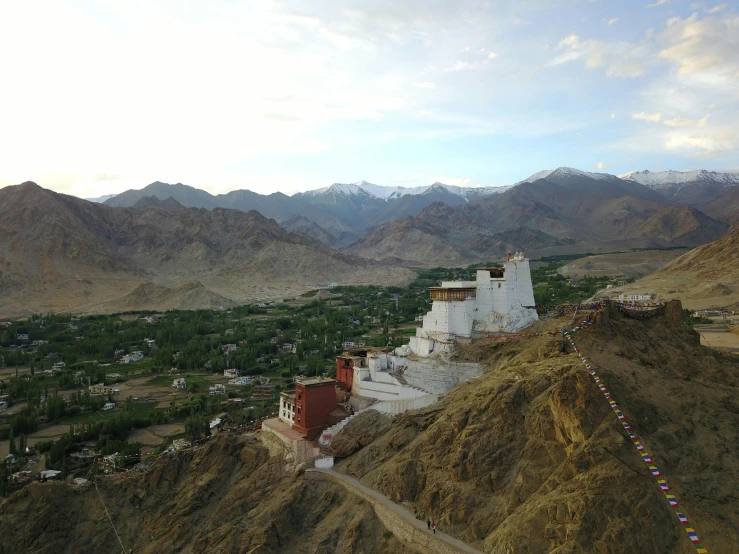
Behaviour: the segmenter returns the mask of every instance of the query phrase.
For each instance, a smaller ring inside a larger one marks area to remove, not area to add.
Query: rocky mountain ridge
[[[587,172],[565,167],[541,171],[510,186],[488,187],[461,187],[438,183],[417,187],[386,187],[362,181],[346,184],[337,183],[323,188],[288,196],[278,193],[263,195],[246,190],[238,190],[215,196],[192,187],[155,182],[141,190],[130,190],[106,201],[109,206],[133,206],[141,197],[154,195],[163,200],[170,196],[186,206],[203,208],[226,207],[248,211],[253,209],[282,223],[300,215],[319,226],[327,234],[313,233],[327,244],[345,246],[362,238],[376,226],[410,216],[416,216],[433,203],[441,202],[449,206],[484,203],[506,202],[501,199],[504,193],[521,188],[528,192],[531,184],[548,183],[552,188],[549,200],[564,189],[569,196],[560,197],[556,202],[576,204],[584,194],[592,197],[596,191],[612,199],[614,192],[659,203],[663,207],[674,205],[692,206],[698,209],[735,189],[739,181],[739,174],[702,171],[672,172],[634,172],[621,177],[604,173]],[[730,195],[725,198],[733,207],[727,210],[725,202],[713,212],[725,222],[725,212],[739,211],[736,198]],[[543,198],[536,199],[551,207],[557,207]]]
[[[403,283],[415,274],[402,268],[382,266],[378,263],[339,252],[303,234],[289,232],[257,212],[218,208],[210,210],[183,207],[170,198],[161,202],[150,198],[131,208],[119,208],[89,202],[43,189],[32,182],[0,190],[0,295],[3,315],[23,315],[35,310],[54,311],[68,310],[105,312],[123,309],[162,309],[192,303],[191,309],[293,294],[331,282],[357,283],[390,282]]]

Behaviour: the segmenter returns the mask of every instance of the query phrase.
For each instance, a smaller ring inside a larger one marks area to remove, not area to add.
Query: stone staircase
[[[405,387],[408,387],[422,392],[425,394],[433,394],[419,387],[409,384],[405,378],[402,373],[392,373],[391,371],[390,375],[400,384]]]

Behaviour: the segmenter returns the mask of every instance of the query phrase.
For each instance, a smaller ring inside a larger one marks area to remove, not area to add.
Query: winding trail
[[[437,530],[435,535],[425,527],[426,522],[418,520],[409,510],[393,502],[380,493],[364,485],[354,477],[339,473],[331,469],[310,468],[305,470],[304,478],[309,479],[330,481],[341,485],[349,492],[369,502],[380,520],[386,528],[393,532],[395,536],[404,541],[419,546],[428,551],[443,554],[483,554],[482,552],[457,539]]]

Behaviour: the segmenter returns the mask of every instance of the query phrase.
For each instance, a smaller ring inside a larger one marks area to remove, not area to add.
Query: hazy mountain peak
[[[569,167],[560,167],[553,170],[545,170],[538,172],[523,180],[515,184],[532,183],[538,180],[544,179],[555,180],[562,180],[577,177],[581,178],[583,177],[603,181],[617,179],[615,176],[605,173],[601,173],[587,172]]]
[[[658,172],[651,172],[648,170],[631,172],[621,176],[621,178],[639,183],[652,188],[659,188],[676,185],[690,183],[713,183],[731,186],[739,185],[739,173],[710,171],[702,170],[696,170],[678,171],[670,170]]]

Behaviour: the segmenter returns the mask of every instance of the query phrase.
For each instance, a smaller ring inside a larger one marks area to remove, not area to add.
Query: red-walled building
[[[294,422],[292,428],[296,430],[311,440],[317,436],[326,425],[330,414],[337,408],[336,387],[336,381],[332,379],[310,378],[308,379],[297,379],[294,400]]]
[[[336,364],[337,364],[336,375],[336,379],[339,384],[348,391],[351,391],[352,387],[354,372],[354,357],[346,354],[345,355],[337,357]]]

